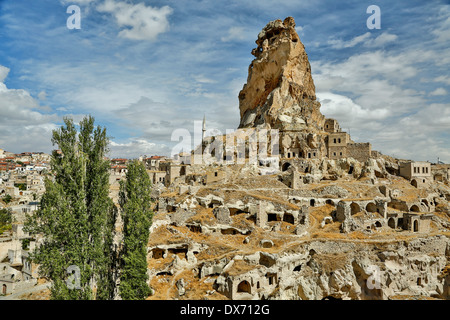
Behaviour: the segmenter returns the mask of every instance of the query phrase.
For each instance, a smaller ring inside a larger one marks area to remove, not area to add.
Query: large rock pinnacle
[[[284,21],[276,20],[269,22],[259,34],[256,41],[257,47],[251,52],[255,57],[249,67],[247,82],[239,94],[239,104],[241,120],[239,128],[260,127],[275,128],[285,131],[302,131],[306,129],[313,131],[322,130],[324,118],[319,110],[320,105],[316,100],[314,83],[311,74],[311,69],[305,49],[295,29],[295,22],[292,17],[288,17]]]

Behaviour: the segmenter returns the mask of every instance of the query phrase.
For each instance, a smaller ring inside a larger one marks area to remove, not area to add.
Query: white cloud
[[[413,159],[428,160],[433,161],[438,157],[446,161],[450,161],[450,151],[448,148],[448,137],[441,135],[450,131],[450,104],[431,104],[421,108],[415,113],[399,119],[395,126],[387,126],[383,134],[391,136],[392,142],[385,143],[388,148],[398,148],[398,152],[406,158]],[[374,139],[379,138],[375,135]]]
[[[1,65],[0,66],[0,82],[3,82],[4,80],[7,76],[10,70],[10,69]]]
[[[51,136],[52,130],[56,128],[55,122],[59,120],[58,116],[54,114],[44,114],[37,110],[42,109],[46,109],[39,105],[38,101],[33,98],[26,90],[20,89],[9,89],[3,82],[9,70],[10,69],[0,66],[0,70],[2,82],[0,84],[0,148],[13,152],[34,151],[39,151],[50,152],[51,148]]]
[[[146,75],[130,73],[123,65],[108,65],[108,72],[105,72],[105,68],[101,65],[93,63],[81,63],[76,65],[68,64],[42,64],[31,67],[36,75],[36,80],[40,81],[45,88],[52,91],[52,99],[59,101],[61,105],[59,107],[71,112],[90,112],[108,114],[108,117],[116,110],[137,100],[142,95],[155,93],[152,89],[142,87],[142,77]]]
[[[245,30],[243,27],[238,27],[234,26],[230,28],[229,29],[226,36],[221,37],[221,41],[223,42],[227,42],[246,39]]]
[[[450,77],[446,76],[438,76],[440,77],[436,77],[433,81],[435,82],[439,82],[444,83],[448,85],[450,85]]]
[[[157,144],[149,142],[144,139],[129,139],[129,141],[124,143],[119,143],[112,141],[110,143],[110,155],[112,158],[119,157],[123,157],[132,159],[144,155],[150,156],[151,155],[169,155],[170,149],[166,145],[162,144]]]
[[[352,39],[348,41],[344,41],[340,39],[333,39],[328,41],[328,42],[332,47],[333,48],[337,49],[348,48],[356,46],[356,45],[365,41],[369,38],[370,38],[371,34],[370,32],[366,32],[365,34],[358,36],[357,36]]]
[[[354,55],[341,62],[321,62],[311,61],[314,81],[318,92],[344,92],[358,104],[370,109],[390,108],[395,116],[410,111],[426,103],[424,95],[417,91],[410,88],[411,80],[419,74],[421,63],[428,63],[437,58],[433,52],[418,50],[402,52],[397,54],[385,51],[378,50]]]
[[[196,81],[200,83],[209,84],[217,83],[217,81],[213,79],[211,79],[202,74],[198,74],[193,76],[195,80]]]
[[[447,17],[441,24],[437,29],[431,31],[431,32],[435,37],[434,41],[441,43],[448,43],[449,40],[450,42],[450,17]]]
[[[41,91],[40,93],[39,91],[38,98],[41,100],[46,100],[47,98],[47,93],[45,91]]]
[[[398,39],[398,36],[387,32],[384,32],[375,38],[372,38],[372,34],[369,32],[365,33],[355,37],[349,41],[345,41],[341,39],[332,39],[327,42],[332,48],[336,49],[351,48],[356,46],[362,44],[366,47],[374,48],[377,47],[381,47],[388,43],[392,42]]]
[[[443,134],[450,130],[450,106],[446,104],[428,104],[426,91],[410,88],[416,84],[413,80],[425,70],[421,67],[426,63],[429,71],[431,66],[440,64],[438,51],[427,49],[404,50],[400,52],[384,51],[380,50],[356,54],[340,62],[311,62],[314,80],[316,85],[317,96],[322,105],[322,113],[328,117],[333,117],[339,121],[344,130],[350,128],[352,139],[358,142],[371,142],[374,150],[378,150],[386,154],[406,159],[423,160],[432,160],[439,156],[445,160],[450,158],[450,152],[448,148],[448,142]],[[445,74],[430,81],[446,83],[449,79]],[[433,94],[445,94],[442,87]]]
[[[381,47],[388,43],[396,41],[398,38],[398,36],[394,34],[390,34],[386,32],[383,33],[374,39],[366,42],[365,45],[365,46],[370,47]]]
[[[185,128],[190,126],[195,116],[192,109],[189,109],[174,105],[154,101],[147,97],[141,96],[139,100],[124,107],[116,111],[116,115],[120,118],[123,125],[132,125],[135,130],[138,130],[141,135],[146,139],[153,142],[169,141],[173,130],[179,128]],[[199,119],[201,119],[201,115],[198,115]]]
[[[101,12],[105,12],[113,14],[119,27],[126,27],[118,33],[120,37],[122,37],[134,40],[148,40],[152,41],[156,39],[158,35],[168,31],[169,25],[168,17],[173,11],[172,7],[166,6],[159,8],[144,5],[144,3],[132,4],[125,2],[117,2],[113,0],[107,0],[98,6],[97,10]]]
[[[416,113],[410,116],[403,119],[402,122],[410,126],[421,126],[421,132],[428,134],[434,132],[440,132],[444,129],[448,133],[450,130],[450,104],[441,104],[436,103],[428,105],[422,108]]]
[[[371,110],[364,108],[357,104],[351,99],[345,96],[328,92],[317,92],[317,96],[318,100],[321,104],[321,111],[327,118],[335,118],[340,122],[342,127],[347,127],[365,129],[369,123],[372,128],[375,126],[374,122],[380,121],[385,119],[391,114],[389,110],[385,108]]]
[[[429,95],[434,96],[438,96],[447,95],[447,91],[443,88],[439,87],[441,88],[438,88],[430,93]]]

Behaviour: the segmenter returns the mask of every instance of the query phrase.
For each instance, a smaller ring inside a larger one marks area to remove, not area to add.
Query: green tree
[[[106,135],[106,129],[99,126],[94,129],[94,118],[88,115],[80,123],[79,135],[71,118],[64,118],[64,125],[53,131],[52,143],[57,146],[63,153],[53,152],[50,163],[53,176],[45,179],[45,192],[41,199],[41,208],[33,215],[28,217],[24,229],[32,234],[43,234],[43,242],[30,257],[39,265],[40,273],[52,281],[51,298],[60,300],[91,299],[107,299],[113,296],[110,271],[113,253],[112,242],[115,218],[115,208],[109,196],[109,162],[103,158],[107,152],[109,139]],[[67,270],[72,266],[76,266],[80,272],[76,279],[79,286],[75,288],[69,282]]]
[[[7,204],[11,202],[12,200],[12,196],[8,194],[7,194],[3,197],[3,201]]]
[[[24,250],[28,250],[29,248],[30,243],[30,239],[28,238],[24,238],[26,239],[22,239],[22,249]]]
[[[11,226],[12,220],[12,213],[11,209],[7,208],[9,209],[0,209],[0,234],[2,234],[4,232],[12,229],[12,224]]]
[[[147,271],[147,247],[149,235],[149,229],[152,223],[151,199],[150,195],[151,189],[151,182],[144,165],[140,162],[135,160],[128,164],[128,169],[125,181],[120,181],[119,201],[123,222],[123,246],[121,251],[120,276],[120,283],[119,290],[121,298],[125,300],[138,300],[147,298],[150,293],[150,289],[147,283],[148,278]]]
[[[27,189],[27,185],[22,183],[18,184],[15,184],[15,187],[19,187],[17,188],[22,191],[26,191]]]
[[[7,209],[3,208],[5,209],[0,209],[0,225],[6,225],[11,223],[12,221],[12,213],[11,209]]]

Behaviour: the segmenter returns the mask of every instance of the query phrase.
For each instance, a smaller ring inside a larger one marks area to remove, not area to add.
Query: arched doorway
[[[415,220],[413,225],[414,229],[414,232],[418,232],[419,231],[418,220]]]
[[[313,207],[315,206],[315,199],[311,199],[310,202],[310,206]]]
[[[240,282],[237,289],[237,292],[246,292],[251,294],[251,287],[249,282],[245,280],[241,282]]]
[[[417,188],[418,186],[417,180],[415,179],[414,178],[411,182],[411,186],[412,185]]]
[[[420,212],[420,208],[416,205],[412,205],[414,206],[411,206],[410,211],[413,212]]]
[[[351,211],[351,215],[353,215],[361,211],[360,207],[357,203],[353,202],[352,202],[350,206]]]
[[[388,222],[388,226],[393,229],[395,229],[395,219],[391,217],[392,218],[389,218]]]
[[[377,209],[375,203],[368,203],[366,207],[366,211],[368,212],[372,212],[373,213],[377,212]]]

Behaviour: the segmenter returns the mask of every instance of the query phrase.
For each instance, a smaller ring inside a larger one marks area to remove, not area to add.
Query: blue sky
[[[177,141],[170,141],[174,130],[182,128],[194,133],[194,121],[201,121],[206,114],[208,128],[216,128],[223,132],[237,128],[239,121],[238,94],[246,82],[248,66],[252,60],[251,52],[258,34],[269,21],[290,16],[295,18],[298,32],[308,54],[321,110],[326,117],[335,117],[357,142],[372,142],[373,149],[404,159],[436,161],[437,157],[450,163],[450,1],[326,1],[258,1],[236,0],[223,1],[74,0],[0,0],[0,147],[12,152],[35,151],[51,152],[51,131],[61,124],[63,116],[72,116],[76,122],[87,114],[94,115],[97,123],[106,127],[111,139],[111,156],[136,157],[140,155],[169,154]],[[65,11],[72,4],[81,8],[81,30],[68,30],[66,22],[70,15]],[[368,29],[366,8],[375,4],[381,8],[381,29]]]

